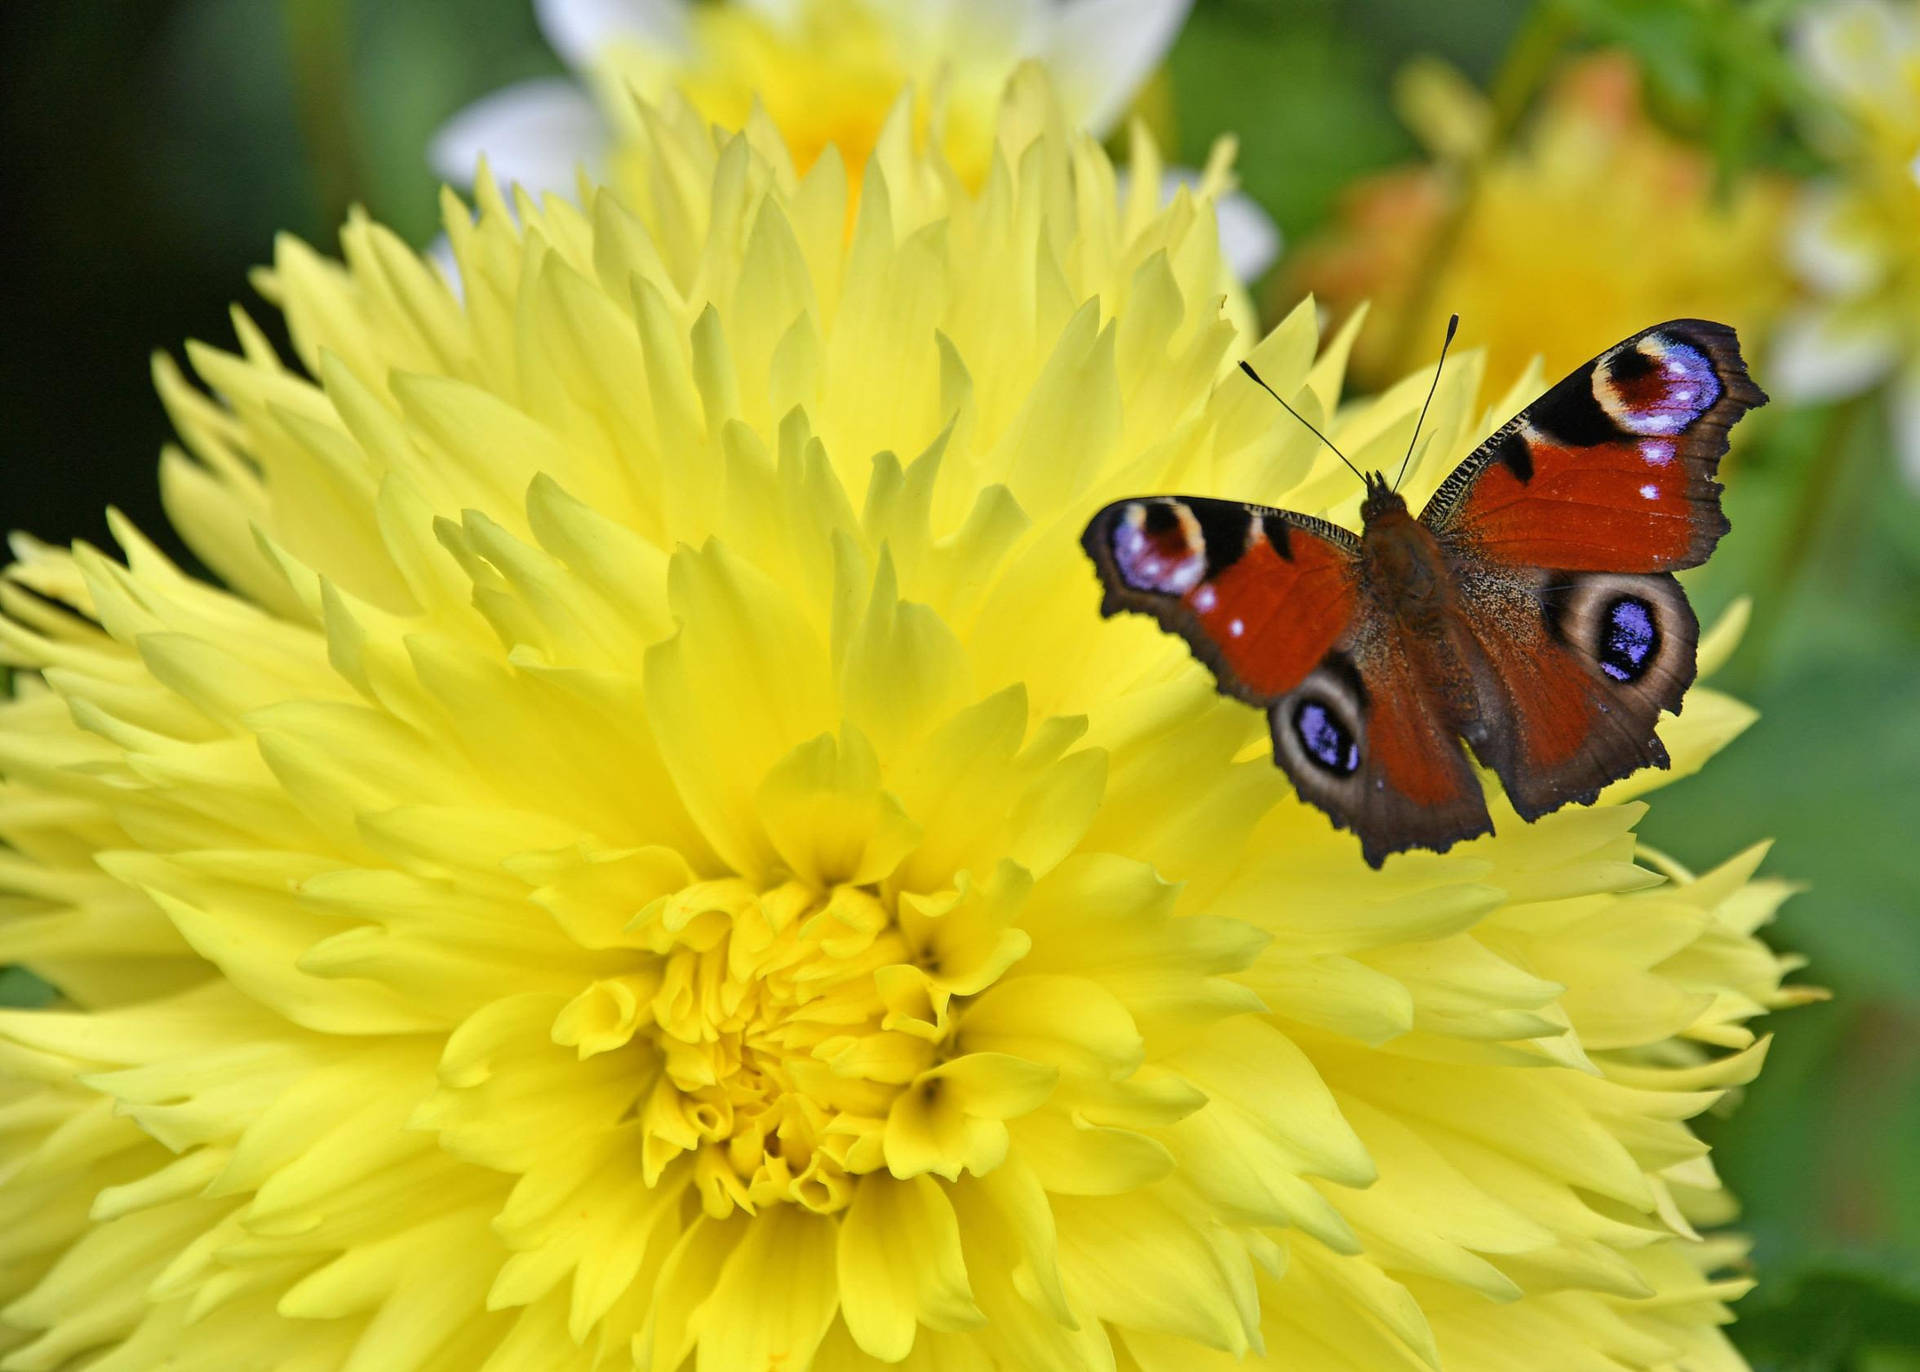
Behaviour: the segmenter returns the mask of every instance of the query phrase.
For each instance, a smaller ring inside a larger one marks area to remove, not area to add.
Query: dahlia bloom
[[[1139,622],[1104,621],[1075,535],[1092,509],[1127,490],[1226,492],[1352,517],[1351,480],[1231,368],[1241,353],[1366,463],[1406,444],[1416,388],[1336,410],[1349,333],[1321,347],[1310,307],[1255,343],[1222,315],[1212,205],[1115,194],[1113,169],[1029,70],[1010,89],[983,188],[969,192],[901,120],[881,135],[850,234],[847,174],[830,152],[803,175],[765,122],[725,135],[676,102],[645,120],[646,195],[508,204],[483,175],[476,214],[448,199],[464,300],[384,228],[355,218],[336,263],[289,239],[256,282],[291,330],[292,359],[236,310],[237,349],[189,348],[199,387],[163,358],[156,379],[182,439],[161,472],[173,521],[226,587],[188,577],[120,520],[120,555],[19,541],[1,593],[0,650],[22,670],[0,717],[0,958],[26,961],[64,993],[58,1008],[0,1013],[0,1367],[412,1369],[1026,1369],[1737,1368],[1722,1335],[1738,1245],[1696,1232],[1731,1212],[1689,1119],[1761,1067],[1750,1018],[1793,997],[1756,932],[1785,893],[1751,849],[1698,877],[1635,848],[1645,773],[1585,807],[1375,871],[1271,767],[1258,713],[1220,698],[1180,644]],[[1441,383],[1419,494],[1527,388],[1484,407],[1474,358]],[[1699,688],[1662,734],[1680,772],[1696,767],[1748,721],[1737,703]]]
[[[1367,303],[1373,312],[1353,355],[1358,377],[1382,385],[1435,346],[1450,313],[1461,315],[1460,340],[1487,348],[1492,375],[1511,376],[1537,354],[1550,377],[1564,374],[1618,339],[1661,319],[1692,316],[1731,322],[1749,340],[1761,337],[1787,293],[1777,247],[1788,194],[1784,183],[1761,175],[1745,176],[1726,197],[1715,187],[1711,159],[1661,133],[1644,112],[1637,67],[1623,54],[1604,54],[1575,63],[1550,88],[1533,121],[1511,147],[1489,151],[1484,145],[1493,118],[1486,99],[1451,72],[1432,63],[1411,68],[1402,84],[1409,121],[1435,154],[1435,161],[1366,178],[1349,192],[1334,226],[1292,260],[1291,283],[1344,313]]]
[[[641,131],[635,95],[652,104],[677,89],[710,121],[737,131],[761,108],[780,131],[801,174],[831,144],[857,179],[896,102],[913,101],[917,135],[939,141],[947,164],[976,187],[991,163],[996,106],[1003,86],[1020,61],[1037,60],[1048,68],[1067,119],[1106,138],[1171,47],[1184,22],[1191,0],[1020,0],[990,5],[967,0],[733,0],[698,5],[687,0],[535,0],[536,16],[550,45],[578,77],[523,80],[461,110],[437,135],[429,156],[438,173],[454,184],[468,185],[482,156],[499,182],[571,195],[578,169],[619,184],[646,167],[625,154]],[[1278,231],[1255,201],[1228,188],[1223,162],[1203,172],[1170,171],[1162,194],[1205,181],[1214,201],[1225,253],[1237,281],[1252,281],[1267,271],[1279,249]]]
[[[1774,364],[1786,395],[1805,401],[1830,400],[1888,384],[1897,449],[1908,480],[1920,488],[1920,242],[1915,231],[1920,222],[1920,6],[1872,0],[1844,0],[1808,10],[1795,33],[1802,70],[1828,105],[1811,123],[1811,134],[1836,163],[1836,174],[1805,189],[1791,227],[1789,255],[1810,297],[1783,325]]]

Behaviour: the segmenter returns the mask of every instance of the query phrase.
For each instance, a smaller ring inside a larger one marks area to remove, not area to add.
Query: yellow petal
[[[776,1206],[757,1218],[720,1268],[712,1292],[701,1302],[697,1316],[698,1340],[695,1364],[700,1372],[741,1372],[784,1365],[806,1367],[833,1319],[840,1297],[835,1270],[836,1224],[790,1206]]]
[[[862,1182],[840,1225],[837,1253],[837,1271],[846,1322],[860,1348],[884,1362],[898,1362],[912,1349],[917,1323],[949,1331],[977,1326],[984,1318],[972,1301],[953,1208],[937,1183],[924,1176],[903,1182],[873,1176]]]

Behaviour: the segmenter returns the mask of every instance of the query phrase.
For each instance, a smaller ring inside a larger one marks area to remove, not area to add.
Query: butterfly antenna
[[[1247,361],[1242,360],[1239,364],[1240,369],[1251,379],[1265,390],[1291,415],[1332,451],[1364,483],[1366,478],[1338,447],[1263,380]]]
[[[1456,334],[1460,316],[1454,314],[1450,316],[1438,364],[1428,394],[1416,423],[1416,428],[1393,485],[1395,492],[1404,477],[1437,386],[1447,351]]]

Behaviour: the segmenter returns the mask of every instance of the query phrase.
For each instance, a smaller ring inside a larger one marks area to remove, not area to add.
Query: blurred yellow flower
[[[476,217],[448,198],[464,299],[377,224],[351,221],[339,264],[287,239],[259,285],[286,316],[293,361],[237,312],[238,351],[191,347],[203,391],[162,359],[157,381],[184,443],[162,466],[172,518],[228,590],[186,576],[120,521],[124,559],[21,541],[0,593],[0,650],[24,671],[0,716],[0,958],[26,961],[65,992],[64,1008],[0,1013],[0,1367],[498,1371],[998,1369],[1737,1367],[1721,1333],[1736,1247],[1694,1235],[1730,1209],[1688,1120],[1761,1066],[1749,1018],[1793,996],[1756,932],[1784,893],[1748,851],[1703,877],[1636,860],[1639,776],[1590,806],[1375,871],[1270,766],[1260,715],[1221,698],[1181,645],[1140,622],[1106,622],[1075,535],[1094,507],[1128,490],[1225,492],[1353,516],[1351,479],[1231,367],[1250,342],[1221,313],[1211,206],[1115,192],[1113,168],[1029,71],[1012,88],[983,190],[970,193],[898,117],[881,135],[851,236],[846,179],[830,157],[803,174],[765,122],[723,138],[680,103],[643,122],[646,195],[510,205],[483,176]],[[1407,442],[1425,378],[1335,414],[1347,335],[1322,350],[1307,307],[1250,350],[1266,377],[1370,466]],[[1470,357],[1439,388],[1424,486],[1495,420]],[[1749,717],[1703,688],[1662,732],[1679,771],[1695,768]]]
[[[948,163],[970,185],[979,185],[991,161],[995,112],[1004,82],[1024,57],[1041,59],[1052,72],[1068,119],[1099,132],[1112,127],[1181,27],[1188,0],[1059,5],[1053,0],[989,6],[898,0],[793,0],[779,4],[728,3],[685,6],[671,35],[632,29],[607,34],[585,68],[602,87],[602,107],[614,113],[627,137],[638,131],[630,90],[655,99],[678,88],[705,118],[728,129],[742,128],[757,103],[780,131],[802,173],[831,145],[858,175],[895,104],[908,91],[914,96],[916,133],[937,139]],[[546,9],[575,7],[569,0],[547,0]]]
[[[1796,37],[1802,69],[1827,105],[1810,120],[1810,133],[1836,163],[1836,175],[1807,189],[1796,214],[1788,249],[1812,299],[1783,323],[1772,370],[1790,399],[1825,401],[1890,382],[1894,435],[1909,480],[1920,486],[1920,5],[1848,0],[1814,7],[1803,16]]]
[[[1411,68],[1403,84],[1405,111],[1438,160],[1364,180],[1351,191],[1334,228],[1295,258],[1289,284],[1296,295],[1312,292],[1341,314],[1370,301],[1372,313],[1354,351],[1355,374],[1371,384],[1384,383],[1434,348],[1450,313],[1461,315],[1460,340],[1487,348],[1491,375],[1511,378],[1536,354],[1550,376],[1567,371],[1638,328],[1673,317],[1704,317],[1731,323],[1750,339],[1759,338],[1786,294],[1777,245],[1787,188],[1763,176],[1746,176],[1726,200],[1716,193],[1710,159],[1659,132],[1642,109],[1637,70],[1625,56],[1600,55],[1570,67],[1549,92],[1528,131],[1511,147],[1489,151],[1484,146],[1492,122],[1483,97],[1434,64]]]
[[[802,174],[831,147],[856,187],[897,103],[910,101],[916,140],[937,142],[947,164],[969,187],[978,188],[991,163],[995,112],[1004,84],[1021,61],[1037,61],[1050,71],[1067,121],[1105,138],[1179,35],[1191,0],[725,0],[534,0],[541,26],[555,50],[585,80],[534,79],[498,91],[458,114],[436,137],[430,157],[443,178],[465,186],[484,155],[500,183],[572,194],[578,167],[633,193],[645,193],[632,179],[647,174],[640,106],[678,91],[710,122],[736,132],[757,115],[770,119]],[[1162,194],[1203,181],[1219,207],[1219,227],[1235,279],[1249,282],[1264,273],[1278,251],[1278,231],[1254,201],[1230,190],[1223,162],[1203,173],[1170,172]]]

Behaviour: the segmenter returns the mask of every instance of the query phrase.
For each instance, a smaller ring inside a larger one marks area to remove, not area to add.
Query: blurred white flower
[[[1916,154],[1920,152],[1920,6],[1876,0],[1844,0],[1810,9],[1795,35],[1797,56],[1808,80],[1827,102],[1810,133],[1835,164],[1835,176],[1806,190],[1788,244],[1788,256],[1810,299],[1778,329],[1771,373],[1785,397],[1824,402],[1886,385],[1894,438],[1907,480],[1920,488],[1920,179],[1916,179]]]
[[[618,183],[618,147],[633,131],[632,90],[651,100],[677,88],[707,118],[725,127],[740,128],[756,106],[766,111],[803,167],[831,143],[856,179],[893,108],[910,89],[925,103],[921,120],[962,176],[975,181],[988,165],[995,109],[1008,76],[1024,60],[1047,67],[1069,118],[1104,139],[1176,39],[1192,0],[739,0],[697,5],[688,0],[534,0],[541,30],[577,78],[541,78],[501,88],[458,113],[435,136],[428,154],[436,172],[457,185],[468,186],[483,154],[499,181],[518,183],[530,193],[572,194],[577,170]],[[1237,280],[1255,281],[1276,257],[1280,238],[1270,218],[1249,197],[1228,191],[1217,204],[1223,252]],[[1165,195],[1197,182],[1197,173],[1176,169],[1167,173]]]

